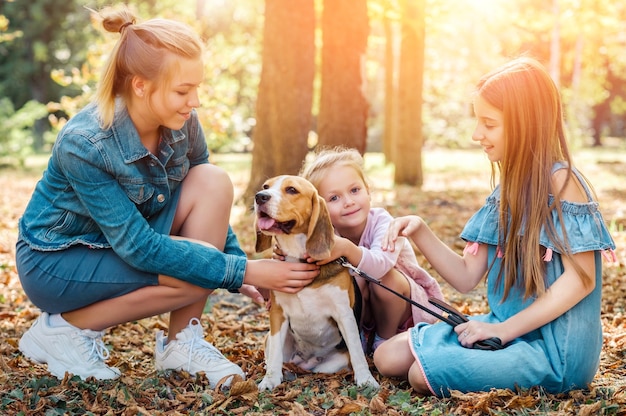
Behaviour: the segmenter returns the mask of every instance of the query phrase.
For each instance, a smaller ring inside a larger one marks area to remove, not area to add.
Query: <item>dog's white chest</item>
[[[276,301],[284,310],[290,321],[299,320],[307,320],[311,317],[318,321],[322,317],[332,317],[336,315],[338,311],[346,307],[351,308],[348,304],[348,297],[343,289],[337,286],[331,285],[326,285],[321,287],[309,288],[305,288],[295,294],[288,294],[280,292],[275,292]],[[309,321],[309,324],[313,323]]]
[[[344,319],[344,315],[353,313],[348,301],[348,297],[344,290],[336,286],[328,285],[323,287],[311,288],[306,288],[296,294],[276,293],[276,301],[281,307],[288,318],[290,329],[300,348],[306,349],[307,344],[333,348],[341,341],[341,334],[336,323]]]

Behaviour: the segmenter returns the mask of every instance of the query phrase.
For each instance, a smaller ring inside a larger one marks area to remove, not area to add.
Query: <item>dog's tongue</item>
[[[276,221],[273,219],[269,217],[260,217],[262,218],[258,218],[257,223],[259,229],[262,230],[267,230],[271,229],[274,225]]]

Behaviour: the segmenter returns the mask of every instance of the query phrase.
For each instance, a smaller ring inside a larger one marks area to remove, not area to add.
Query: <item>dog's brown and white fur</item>
[[[295,294],[272,291],[270,301],[270,332],[267,339],[265,352],[266,374],[258,387],[262,390],[271,390],[282,382],[282,367],[284,362],[294,363],[304,369],[321,373],[334,373],[351,366],[357,385],[379,386],[371,373],[361,345],[358,327],[353,311],[356,296],[351,275],[342,265],[333,262],[322,266],[320,274],[311,284]],[[311,183],[301,177],[284,175],[267,180],[260,191],[255,196],[255,204],[257,237],[256,250],[263,251],[271,247],[273,236],[276,240],[287,261],[299,261],[307,255],[317,259],[323,259],[329,257],[333,242],[333,229],[325,203]],[[336,348],[344,339],[347,350]]]

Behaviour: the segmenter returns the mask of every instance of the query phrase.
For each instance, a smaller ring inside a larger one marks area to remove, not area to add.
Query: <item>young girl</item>
[[[119,370],[104,364],[109,352],[102,342],[103,330],[114,325],[169,312],[169,337],[157,332],[155,357],[157,370],[181,369],[193,374],[204,371],[212,386],[227,376],[244,373],[204,339],[200,320],[208,295],[216,288],[239,289],[258,301],[263,299],[255,286],[295,293],[318,275],[317,266],[264,260],[248,261],[228,223],[234,188],[226,172],[209,163],[205,137],[194,108],[199,105],[198,90],[203,80],[202,50],[200,40],[187,25],[157,18],[138,24],[134,15],[125,8],[101,12],[104,29],[121,34],[103,71],[94,102],[71,119],[57,137],[48,166],[20,220],[16,256],[19,275],[26,294],[43,312],[18,343],[24,355],[39,363],[47,363],[50,373],[61,379],[67,371],[83,378],[112,379],[119,376]]]
[[[322,150],[309,165],[304,167],[301,174],[317,188],[320,195],[326,202],[335,232],[335,244],[330,257],[317,263],[324,264],[343,256],[352,264],[390,288],[424,305],[428,305],[428,297],[443,298],[439,284],[418,263],[410,242],[405,239],[398,240],[398,250],[391,252],[382,250],[381,242],[393,217],[383,208],[372,208],[370,192],[365,176],[362,156],[356,149],[335,148]],[[360,276],[356,276],[364,301],[362,327],[375,333],[371,340],[374,350],[385,340],[419,322],[434,322],[435,318],[378,285],[370,284]],[[364,346],[367,352],[367,340]]]
[[[397,249],[398,236],[409,236],[440,275],[460,292],[469,292],[486,276],[490,313],[474,317],[454,329],[443,323],[432,325],[419,324],[410,330],[391,339],[375,352],[374,363],[383,375],[408,379],[415,391],[421,394],[448,395],[450,390],[485,391],[490,389],[541,386],[551,394],[584,387],[591,382],[598,367],[602,341],[600,315],[601,299],[602,253],[611,254],[615,246],[606,228],[589,184],[573,166],[565,138],[559,93],[549,75],[539,63],[528,57],[512,61],[484,77],[479,83],[473,104],[477,123],[472,139],[481,145],[492,164],[492,180],[499,182],[483,207],[470,219],[461,235],[468,243],[462,257],[444,245],[418,216],[410,216],[394,219],[382,243],[384,248],[392,252]],[[506,348],[495,351],[472,349],[474,342],[498,337]]]

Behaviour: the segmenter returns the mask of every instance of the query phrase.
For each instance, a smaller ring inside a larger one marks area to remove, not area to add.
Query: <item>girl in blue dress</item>
[[[489,313],[471,317],[470,321],[454,328],[444,323],[420,324],[382,344],[374,353],[374,362],[380,373],[387,376],[407,379],[416,392],[426,395],[448,396],[451,390],[466,392],[505,388],[542,386],[547,392],[556,393],[587,387],[597,371],[602,344],[601,303],[602,254],[613,255],[615,246],[602,218],[591,186],[580,172],[574,168],[565,138],[561,102],[557,87],[541,64],[531,58],[518,58],[483,77],[478,84],[473,104],[477,123],[472,139],[481,145],[492,165],[492,183],[497,185],[483,207],[470,219],[460,237],[468,242],[461,257],[437,238],[420,217],[408,216],[394,219],[383,242],[384,249],[393,250],[398,236],[409,236],[435,269],[449,284],[462,293],[472,291],[486,275]],[[475,342],[498,337],[506,348],[495,351],[472,348]]]

